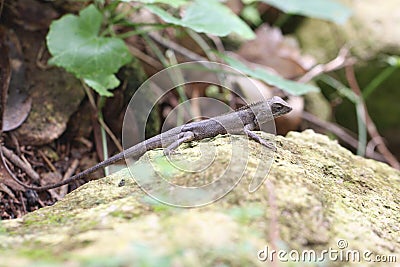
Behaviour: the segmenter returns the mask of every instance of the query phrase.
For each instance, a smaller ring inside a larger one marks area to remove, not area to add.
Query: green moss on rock
[[[364,251],[368,250],[376,254],[395,255],[400,261],[400,196],[400,173],[385,164],[356,156],[325,136],[306,131],[302,133],[289,133],[287,137],[276,137],[277,151],[272,159],[264,147],[244,137],[236,137],[232,139],[240,145],[249,146],[250,150],[242,180],[235,189],[219,201],[203,207],[190,209],[176,208],[156,202],[143,193],[125,169],[106,178],[91,182],[72,192],[54,206],[41,209],[18,220],[2,221],[0,238],[2,266],[46,265],[50,260],[52,266],[212,266],[220,265],[235,266],[267,266],[269,262],[262,262],[257,259],[257,252],[265,247],[301,251],[311,249],[318,251],[331,248],[338,249],[338,241],[342,239],[348,243],[348,249]],[[218,176],[230,155],[230,140],[226,135],[180,147],[178,157],[189,159],[198,157],[198,146],[201,142],[218,153],[206,172],[210,181]],[[266,163],[270,159],[274,160],[265,184],[254,193],[248,193],[249,178],[262,174],[256,170],[258,165]],[[172,178],[176,182],[199,179],[199,173],[184,173],[176,172]],[[137,164],[153,161],[163,155],[160,149],[148,153]],[[327,266],[342,266],[342,262],[331,262],[326,258],[323,264]],[[125,186],[117,187],[121,178],[125,178]],[[263,132],[264,138],[272,138]],[[291,264],[303,266],[303,262]],[[349,266],[357,263],[347,262]]]

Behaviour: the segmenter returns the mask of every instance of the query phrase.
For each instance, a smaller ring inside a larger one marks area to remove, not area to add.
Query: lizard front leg
[[[178,136],[178,140],[177,140],[172,143],[166,148],[164,150],[164,155],[171,155],[175,149],[185,142],[193,141],[195,136],[193,132],[189,131],[187,132],[181,132]]]
[[[253,123],[245,125],[243,130],[246,135],[251,139],[272,150],[275,152],[276,152],[276,147],[271,143],[266,141],[259,136],[253,132],[252,132],[256,127],[255,123]]]

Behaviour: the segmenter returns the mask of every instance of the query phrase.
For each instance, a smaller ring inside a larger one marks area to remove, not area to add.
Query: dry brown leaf
[[[7,100],[4,112],[2,130],[5,131],[9,131],[17,128],[25,121],[31,109],[31,99],[27,92],[26,80],[25,78],[26,74],[24,61],[21,46],[17,36],[10,31],[7,31],[7,39],[6,44],[9,49],[10,63],[12,73],[9,87],[7,88],[8,92]]]
[[[263,23],[256,31],[256,39],[244,43],[238,51],[238,54],[250,62],[255,63],[272,68],[280,75],[286,78],[292,78],[302,75],[315,64],[315,60],[311,57],[301,55],[301,52],[295,39],[289,37],[283,36],[279,28],[273,28]]]

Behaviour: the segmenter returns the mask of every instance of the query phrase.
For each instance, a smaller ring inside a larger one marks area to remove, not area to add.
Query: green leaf
[[[104,76],[105,75],[94,76],[89,78],[89,77],[83,79],[85,83],[96,91],[99,95],[108,97],[113,95],[112,93],[107,90],[112,89],[113,89],[120,85],[120,81],[113,74],[112,75]]]
[[[166,22],[172,24],[186,27],[182,21],[182,20],[175,17],[171,15],[166,11],[159,7],[154,5],[150,5],[146,6],[146,10],[147,9],[154,14],[158,16]]]
[[[153,5],[146,6],[147,9],[161,18],[166,22],[172,24],[190,28],[197,32],[213,34],[219,36],[225,36],[233,32],[246,39],[251,39],[255,38],[255,35],[248,25],[237,16],[227,7],[215,0],[196,0],[187,7],[182,18],[177,18],[171,15],[163,9]]]
[[[71,15],[66,15],[52,23],[47,38],[47,44],[50,52],[53,57],[49,60],[49,64],[55,65],[64,68],[79,78],[96,77],[104,76],[108,77],[117,72],[119,68],[127,63],[131,60],[131,56],[125,44],[120,38],[100,37],[99,34],[103,18],[99,10],[93,5],[90,5],[79,12],[79,16]],[[114,83],[108,83],[108,85],[115,84],[115,80]]]
[[[158,3],[163,4],[167,4],[175,8],[177,8],[187,3],[187,0],[119,0],[122,2],[140,2],[146,4],[154,4]]]
[[[249,68],[241,62],[233,58],[229,57],[225,55],[219,54],[224,60],[226,62],[232,67],[240,71],[249,76],[260,80],[272,86],[275,86],[291,94],[296,95],[301,95],[305,94],[309,92],[319,92],[319,88],[311,85],[305,84],[300,83],[285,79],[281,77],[268,72],[262,69],[258,68],[254,69],[254,70]]]
[[[331,21],[335,23],[341,24],[345,23],[352,13],[350,9],[340,3],[333,0],[268,0],[260,0],[285,12],[289,14],[297,14],[326,20]]]
[[[242,10],[241,15],[245,20],[249,21],[253,24],[255,25],[259,25],[263,22],[261,18],[260,14],[256,6],[252,5],[246,5]]]

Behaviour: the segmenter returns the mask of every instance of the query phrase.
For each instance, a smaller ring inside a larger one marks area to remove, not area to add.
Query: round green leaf
[[[47,38],[47,43],[49,50],[53,57],[49,61],[49,63],[64,68],[68,71],[74,73],[78,78],[103,75],[108,76],[117,72],[119,68],[129,62],[131,58],[129,51],[123,41],[117,38],[100,37],[99,34],[103,17],[94,5],[90,5],[81,11],[79,16],[71,15],[67,15],[52,23]]]
[[[89,86],[95,90],[99,95],[104,96],[112,96],[113,94],[107,90],[112,89],[113,89],[120,85],[120,81],[114,76],[116,75],[103,76],[105,75],[99,75],[101,76],[96,76],[84,78],[84,82]]]

